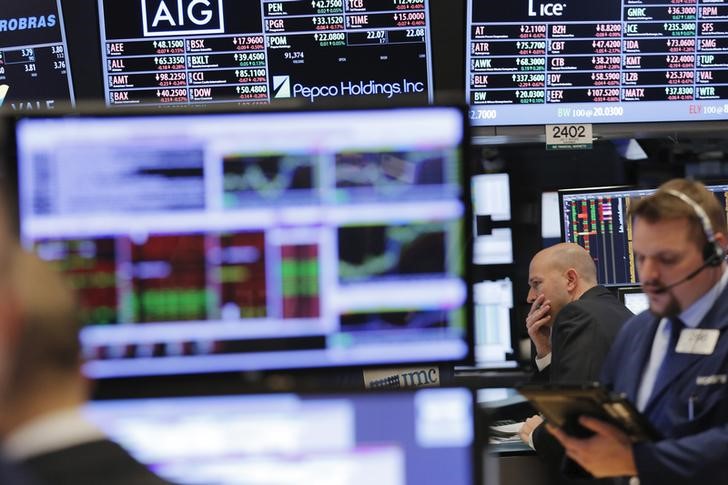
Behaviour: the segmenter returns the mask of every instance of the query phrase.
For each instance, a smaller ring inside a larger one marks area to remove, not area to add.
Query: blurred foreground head
[[[0,280],[0,327],[4,328],[5,363],[4,382],[0,390],[0,432],[6,433],[37,415],[65,407],[72,407],[84,401],[86,396],[86,387],[80,371],[79,321],[75,293],[57,271],[34,255],[15,247],[9,251],[10,256],[4,275]]]

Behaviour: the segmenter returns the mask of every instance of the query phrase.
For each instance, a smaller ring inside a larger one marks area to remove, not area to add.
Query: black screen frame
[[[295,104],[287,109],[274,105],[257,105],[246,111],[232,111],[227,107],[196,109],[144,109],[86,110],[78,109],[70,111],[56,110],[50,112],[16,113],[0,119],[4,120],[6,139],[5,154],[8,208],[11,224],[16,235],[20,234],[21,220],[20,216],[18,150],[15,133],[17,123],[24,119],[63,118],[75,118],[90,117],[94,118],[191,116],[224,115],[230,114],[244,116],[266,113],[299,113],[306,112],[392,110],[407,108],[427,109],[443,107],[457,109],[463,121],[463,137],[459,148],[461,195],[463,209],[461,238],[465,245],[463,249],[463,281],[466,288],[466,299],[463,305],[465,324],[463,340],[466,345],[466,352],[463,358],[444,361],[419,360],[394,364],[340,365],[333,364],[322,367],[295,366],[286,369],[218,371],[201,373],[138,376],[130,377],[105,377],[97,380],[96,395],[116,394],[120,390],[127,392],[137,387],[142,381],[146,385],[178,388],[184,381],[201,377],[208,380],[202,382],[226,381],[232,378],[247,382],[257,382],[291,377],[303,379],[315,386],[330,382],[361,385],[361,369],[386,369],[396,367],[440,366],[445,383],[453,365],[473,365],[475,357],[474,342],[475,335],[473,281],[472,254],[472,227],[468,218],[472,211],[472,198],[469,180],[470,126],[466,107],[462,105],[444,104],[418,104],[408,103],[373,105],[369,103],[350,103],[333,106],[308,105],[303,108]]]

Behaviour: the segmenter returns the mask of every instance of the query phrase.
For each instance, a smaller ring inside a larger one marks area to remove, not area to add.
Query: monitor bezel
[[[187,116],[192,117],[222,115],[254,116],[258,114],[288,114],[339,112],[358,112],[404,110],[432,110],[444,108],[456,111],[463,122],[462,139],[458,147],[460,162],[459,176],[461,187],[460,200],[463,206],[461,237],[464,245],[462,255],[462,280],[467,290],[463,310],[465,325],[462,341],[467,349],[462,357],[435,361],[427,359],[393,363],[378,362],[358,365],[331,363],[323,367],[291,366],[284,369],[254,369],[246,368],[198,373],[160,374],[137,376],[120,376],[97,378],[97,380],[110,382],[110,388],[119,387],[124,388],[141,379],[152,385],[158,385],[165,380],[177,377],[238,375],[246,380],[253,381],[272,375],[279,376],[285,374],[303,376],[313,371],[328,380],[338,372],[347,375],[350,380],[363,369],[382,369],[398,367],[440,366],[446,368],[456,365],[473,365],[475,357],[474,332],[475,332],[472,255],[473,249],[472,228],[468,221],[473,209],[470,182],[470,154],[471,133],[467,107],[460,104],[442,103],[426,104],[410,102],[373,104],[369,101],[359,100],[352,103],[320,103],[316,105],[305,105],[295,102],[284,107],[280,105],[255,105],[233,110],[228,106],[202,107],[198,109],[187,107],[114,109],[110,110],[100,105],[69,110],[57,110],[49,112],[13,113],[6,117],[6,157],[5,172],[8,182],[8,210],[15,235],[21,235],[21,218],[18,149],[15,136],[18,123],[26,119],[93,118],[103,119]]]

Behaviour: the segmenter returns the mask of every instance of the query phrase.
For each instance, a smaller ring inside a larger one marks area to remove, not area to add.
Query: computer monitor
[[[500,2],[489,0],[467,0],[466,83],[467,100],[472,106],[472,120],[475,125],[535,125],[573,123],[593,123],[725,120],[728,116],[725,104],[728,94],[726,86],[728,59],[726,53],[728,28],[722,2],[670,1],[613,0],[552,2],[543,0]]]
[[[158,474],[174,483],[185,484],[273,483],[284,485],[331,483],[343,485],[418,485],[426,483],[444,483],[459,485],[478,483],[480,451],[476,452],[473,391],[461,388],[436,388],[383,393],[318,395],[280,394],[167,398],[90,402],[85,409],[85,414],[112,438],[126,448],[139,460]]]
[[[502,365],[514,353],[511,335],[511,314],[514,304],[512,281],[508,277],[503,279],[483,281],[475,284],[474,292],[475,308],[475,358],[477,367],[485,367]]]
[[[559,201],[563,240],[579,244],[589,251],[594,259],[597,267],[597,279],[600,284],[621,285],[637,283],[639,280],[632,250],[632,222],[628,215],[630,207],[634,200],[653,193],[657,189],[637,189],[633,187],[601,187],[603,188],[565,189],[559,191]],[[728,198],[728,183],[707,186],[718,198],[725,208]]]
[[[80,290],[85,325],[81,335],[90,377],[111,377],[386,364],[471,361],[472,293],[466,272],[470,260],[469,187],[462,168],[467,140],[466,115],[459,107],[431,107],[328,111],[166,114],[21,118],[16,124],[21,242],[64,270]]]
[[[148,0],[129,2],[98,0],[106,102],[108,106],[234,103],[265,103],[291,99],[313,103],[337,97],[365,97],[391,100],[404,96],[426,102],[433,97],[429,0],[375,2],[334,0],[319,1],[301,0],[219,0],[209,1],[185,0]]]
[[[618,298],[630,311],[636,315],[644,311],[649,309],[649,303],[648,298],[640,286],[626,286],[617,288],[617,294]]]
[[[21,1],[5,1],[0,4],[0,107],[15,111],[51,110],[58,105],[72,105],[75,99],[71,77],[71,66],[67,55],[68,51],[65,34],[63,13],[60,0],[25,0]]]
[[[505,173],[496,173],[494,174],[481,174],[471,177],[475,233],[473,257],[473,263],[477,265],[509,264],[513,262],[512,230],[509,223],[511,219],[511,205],[509,175]]]

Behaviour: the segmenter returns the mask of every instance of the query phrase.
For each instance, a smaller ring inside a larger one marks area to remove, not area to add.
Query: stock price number
[[[187,89],[181,88],[174,88],[172,89],[165,89],[157,90],[156,94],[159,99],[164,102],[179,102],[188,100],[187,93]]]
[[[162,49],[183,48],[184,46],[184,40],[162,40],[160,41],[153,41],[153,47]]]
[[[545,59],[532,57],[533,58],[517,58],[516,61],[517,66],[519,66],[519,70],[524,71],[541,71],[545,69]]]
[[[262,52],[250,52],[246,53],[238,53],[234,54],[233,58],[241,67],[254,66],[261,65],[265,60],[265,54]],[[290,54],[287,51],[286,54]]]
[[[695,35],[696,27],[696,23],[664,23],[663,26],[664,30],[669,33],[673,36],[691,36]]]
[[[235,91],[239,94],[263,94],[267,93],[267,85],[254,85],[250,86],[246,85],[247,86],[237,86]]]
[[[520,104],[541,104],[544,102],[545,94],[543,90],[518,90],[515,94],[517,99]]]
[[[154,62],[156,65],[161,67],[170,66],[184,65],[185,61],[184,57],[180,56],[173,56],[169,57],[155,57]]]
[[[424,0],[392,0],[396,10],[417,9],[424,9]]]
[[[317,16],[310,18],[316,30],[328,30],[338,28],[343,28],[344,20],[343,16]]]
[[[393,19],[396,25],[401,27],[404,26],[425,26],[425,12],[402,12],[393,14]]]
[[[314,40],[318,42],[321,46],[331,46],[333,45],[340,46],[345,44],[346,33],[342,32],[318,32],[314,34]]]
[[[314,9],[342,8],[343,8],[343,0],[314,0],[310,3]]]

